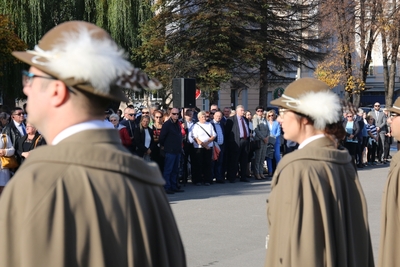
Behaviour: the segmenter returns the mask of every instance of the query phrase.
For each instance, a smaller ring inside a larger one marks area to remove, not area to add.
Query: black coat
[[[14,148],[15,148],[15,154],[17,158],[17,161],[21,164],[25,159],[22,155],[23,152],[27,152],[32,150],[36,147],[39,146],[44,145],[47,143],[46,142],[42,135],[40,135],[37,131],[35,135],[35,136],[32,140],[32,141],[28,150],[24,150],[24,143],[26,140],[28,136],[29,135],[25,135],[18,139],[17,143]]]
[[[150,142],[150,146],[148,147],[145,146],[145,133],[144,129],[141,130],[139,126],[135,128],[134,133],[134,138],[136,145],[136,152],[139,157],[143,157],[145,153],[149,148],[153,151],[154,144],[153,131],[151,128],[148,128],[151,140]]]
[[[17,142],[22,136],[22,135],[15,125],[13,120],[11,118],[11,121],[3,128],[2,133],[8,135],[15,149],[15,147]]]
[[[160,135],[160,139],[159,137],[161,147],[164,147],[164,150],[166,153],[177,154],[181,153],[182,149],[182,143],[183,139],[181,129],[180,122],[176,120],[175,124],[172,119],[169,119],[163,124]]]

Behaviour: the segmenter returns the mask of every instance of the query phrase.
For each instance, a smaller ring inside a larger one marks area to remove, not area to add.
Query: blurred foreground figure
[[[267,213],[269,225],[269,233],[265,266],[270,267],[282,266],[287,267],[297,266],[318,267],[363,267],[374,266],[368,222],[366,201],[358,177],[356,167],[348,151],[338,149],[337,143],[345,137],[346,133],[341,122],[341,106],[338,96],[329,90],[328,86],[323,82],[310,78],[302,78],[290,84],[281,97],[270,103],[280,107],[280,120],[283,128],[284,138],[299,143],[299,149],[284,156],[278,165],[272,180],[271,191],[267,206]]]
[[[117,130],[108,128],[104,125],[104,112],[110,100],[128,101],[120,88],[148,87],[153,90],[160,87],[158,81],[148,79],[146,75],[133,67],[124,57],[124,53],[104,30],[90,23],[72,21],[61,24],[49,31],[32,51],[14,52],[14,56],[31,66],[29,70],[23,72],[23,90],[27,97],[27,108],[30,120],[44,136],[49,145],[34,149],[5,189],[0,200],[0,266],[8,267],[31,266],[39,267],[48,266],[60,267],[85,266],[101,267],[132,266],[142,267],[147,266],[186,266],[184,250],[176,224],[163,188],[164,181],[156,165],[147,163],[131,154],[122,144]]]
[[[383,194],[382,203],[380,241],[378,266],[382,267],[391,266],[400,266],[400,254],[397,252],[400,245],[400,211],[399,209],[400,197],[399,193],[400,189],[400,185],[399,181],[400,177],[400,153],[396,153],[391,160],[389,172]],[[388,109],[391,113],[388,123],[391,124],[392,135],[396,140],[400,140],[400,98],[397,98],[392,107]]]

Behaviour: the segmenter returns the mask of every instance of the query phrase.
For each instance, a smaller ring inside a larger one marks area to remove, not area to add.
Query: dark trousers
[[[389,158],[390,153],[391,137],[385,136],[384,145],[384,152],[383,159],[386,160]]]
[[[220,145],[219,144],[220,149],[221,149],[218,160],[214,161],[213,159],[212,164],[212,166],[211,179],[216,178],[217,181],[223,181],[225,180],[224,175],[222,172],[225,150],[224,144]]]
[[[241,179],[246,179],[247,166],[248,160],[249,144],[249,140],[247,139],[248,140],[241,139],[239,145],[234,142],[230,142],[228,145],[229,147],[228,164],[227,169],[228,170],[227,175],[228,179],[232,182],[235,181],[237,172],[238,172],[238,162],[240,165],[240,173]]]
[[[367,161],[370,163],[376,162],[375,161],[375,155],[377,146],[376,142],[372,142],[372,145],[368,145]]]
[[[189,162],[191,163],[192,161],[194,150],[193,144],[185,142],[184,141],[183,152],[184,150],[183,163],[183,176],[184,182],[187,181],[189,175],[189,171],[188,168]],[[192,166],[192,165],[193,164],[189,165]]]
[[[197,183],[212,183],[211,174],[212,149],[198,148],[194,148],[194,156],[192,162],[192,182],[196,184]]]

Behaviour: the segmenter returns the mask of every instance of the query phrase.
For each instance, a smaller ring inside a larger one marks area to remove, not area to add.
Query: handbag
[[[211,158],[215,161],[218,160],[221,150],[218,144],[219,143],[213,142],[213,158]]]
[[[13,169],[18,167],[19,165],[15,157],[13,156],[2,156],[1,158],[0,156],[1,162],[1,168],[4,169]],[[6,134],[2,134],[3,143],[4,145],[3,149],[5,149],[7,145],[7,139]]]
[[[262,140],[252,140],[250,143],[251,150],[253,150],[253,151],[261,148],[261,144]]]

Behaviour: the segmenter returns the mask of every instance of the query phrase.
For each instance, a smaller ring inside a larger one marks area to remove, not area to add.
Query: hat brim
[[[21,61],[42,71],[53,77],[57,78],[58,80],[63,81],[66,85],[86,92],[101,97],[115,101],[129,102],[129,100],[123,92],[122,89],[116,86],[111,86],[109,94],[103,94],[99,92],[96,92],[94,88],[89,84],[81,84],[73,78],[69,79],[61,79],[58,74],[50,70],[44,65],[35,63],[32,60],[35,55],[28,53],[24,51],[15,51],[11,54]],[[47,63],[44,60],[43,63]]]
[[[400,108],[392,107],[386,109],[389,111],[397,114],[400,114]]]
[[[271,101],[270,104],[278,107],[290,110],[297,112],[300,112],[297,110],[292,106],[288,106],[286,102],[283,101],[284,98],[281,97]]]

